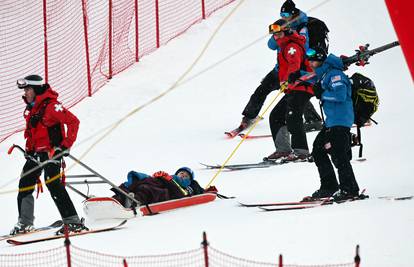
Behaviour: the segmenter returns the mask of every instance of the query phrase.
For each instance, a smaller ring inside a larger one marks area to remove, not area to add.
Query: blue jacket
[[[127,181],[123,184],[127,187],[131,185],[134,181],[134,179],[143,180],[151,177],[153,177],[147,174],[133,171],[130,171],[127,176]],[[181,187],[185,189],[186,188],[191,184],[191,181],[188,179],[183,179],[180,177],[176,175],[172,175],[174,181],[178,183]]]
[[[317,80],[321,82],[323,92],[321,96],[322,106],[326,116],[325,125],[328,128],[335,126],[351,127],[354,121],[354,115],[352,97],[352,92],[351,83],[348,77],[343,72],[344,67],[341,59],[331,54],[330,54],[321,66],[315,69]]]

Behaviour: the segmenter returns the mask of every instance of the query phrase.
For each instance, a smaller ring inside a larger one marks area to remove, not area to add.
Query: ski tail
[[[11,234],[0,236],[0,241],[3,240],[11,238],[13,238],[27,235],[37,233],[48,230],[61,227],[63,225],[63,221],[62,220],[58,220],[47,226],[41,227],[29,232],[22,233],[14,235],[9,235]]]
[[[25,239],[21,240],[12,238],[7,240],[7,243],[14,245],[22,245],[36,243],[63,238],[65,238],[65,235],[55,235],[54,233],[54,235],[46,237],[35,238],[29,239]],[[69,233],[69,237],[73,237],[76,236],[89,234],[93,233],[97,233],[111,231],[119,229],[122,226],[127,222],[127,220],[123,220],[122,222],[114,226],[105,227],[77,232],[73,232]]]

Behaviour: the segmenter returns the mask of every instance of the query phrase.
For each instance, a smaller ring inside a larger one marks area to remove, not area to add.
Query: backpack
[[[328,36],[329,30],[325,23],[319,19],[312,17],[308,17],[308,22],[302,24],[298,26],[297,31],[299,33],[301,29],[306,26],[308,28],[309,44],[309,48],[315,49],[313,48],[318,47],[319,47],[324,49],[327,54],[328,52],[329,44],[329,40]]]
[[[355,118],[354,122],[358,127],[362,127],[370,120],[372,115],[377,111],[379,104],[379,98],[376,89],[375,85],[371,79],[359,73],[355,73],[350,77],[352,84],[352,98]]]
[[[370,120],[377,124],[375,120],[371,119],[371,116],[378,110],[379,102],[379,98],[376,89],[375,85],[371,79],[359,73],[354,73],[350,78],[352,85],[352,97],[354,112],[354,122],[357,127],[357,140],[353,140],[353,144],[360,146],[359,157],[362,157],[362,152],[363,146],[361,142],[361,133],[360,128],[363,127]]]

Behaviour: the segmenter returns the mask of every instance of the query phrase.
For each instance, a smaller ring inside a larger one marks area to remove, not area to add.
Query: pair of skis
[[[63,238],[65,238],[65,235],[57,235],[55,232],[56,229],[62,226],[63,222],[59,220],[48,226],[39,228],[33,231],[19,234],[15,235],[8,235],[2,236],[2,240],[7,239],[6,242],[13,245],[22,245],[36,243],[41,242]],[[111,226],[99,227],[92,229],[88,230],[84,230],[80,232],[70,232],[68,237],[90,234],[95,233],[106,232],[116,230],[123,226],[127,221],[126,219],[120,223]],[[35,237],[40,234],[47,232],[47,236],[41,236]],[[47,231],[49,230],[53,230],[55,231]]]
[[[249,204],[239,203],[240,206],[245,207],[256,207],[266,212],[271,211],[285,211],[292,210],[307,209],[319,207],[327,205],[331,205],[335,203],[338,204],[355,201],[369,198],[370,197],[364,194],[365,190],[363,190],[361,194],[356,197],[343,200],[339,201],[335,201],[332,197],[326,198],[313,199],[310,197],[306,197],[302,200],[297,202],[285,202],[267,203]]]
[[[310,162],[312,162],[308,159],[299,159],[292,161],[287,161],[287,160],[283,158],[275,161],[271,160],[264,160],[260,162],[254,163],[237,164],[233,164],[225,165],[223,169],[231,171],[239,170],[243,170],[257,168],[268,168],[268,167],[281,165],[289,163]],[[208,169],[219,169],[223,167],[219,164],[213,165],[203,163],[199,163]]]

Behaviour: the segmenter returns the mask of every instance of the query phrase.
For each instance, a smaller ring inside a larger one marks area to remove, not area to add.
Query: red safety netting
[[[23,92],[15,87],[16,80],[30,74],[40,74],[60,95],[59,100],[67,107],[73,106],[84,98],[93,94],[113,76],[126,69],[143,56],[149,54],[216,10],[235,0],[200,0],[196,1],[178,0],[81,0],[77,2],[62,0],[22,1],[3,0],[0,11],[1,25],[0,44],[0,69],[2,74],[0,78],[0,142],[12,134],[23,129],[24,123],[22,116],[24,104],[20,97]]]
[[[57,248],[41,251],[29,253],[13,254],[0,254],[0,266],[9,267],[36,267],[41,266],[54,267],[58,267],[67,266],[67,259],[66,248],[62,246]]]
[[[236,257],[222,252],[209,246],[207,250],[207,258],[203,247],[188,251],[175,253],[145,256],[117,256],[84,249],[71,245],[70,248],[70,262],[72,267],[80,267],[97,266],[106,267],[137,266],[156,267],[160,266],[167,267],[226,267],[230,267],[235,266],[242,267],[351,267],[360,266],[355,263],[339,264],[303,265],[295,265],[280,263],[275,256],[275,263],[267,262],[263,262]],[[61,247],[54,249],[31,253],[0,255],[0,265],[5,267],[26,266],[46,266],[50,267],[57,266],[69,266],[65,247]]]

